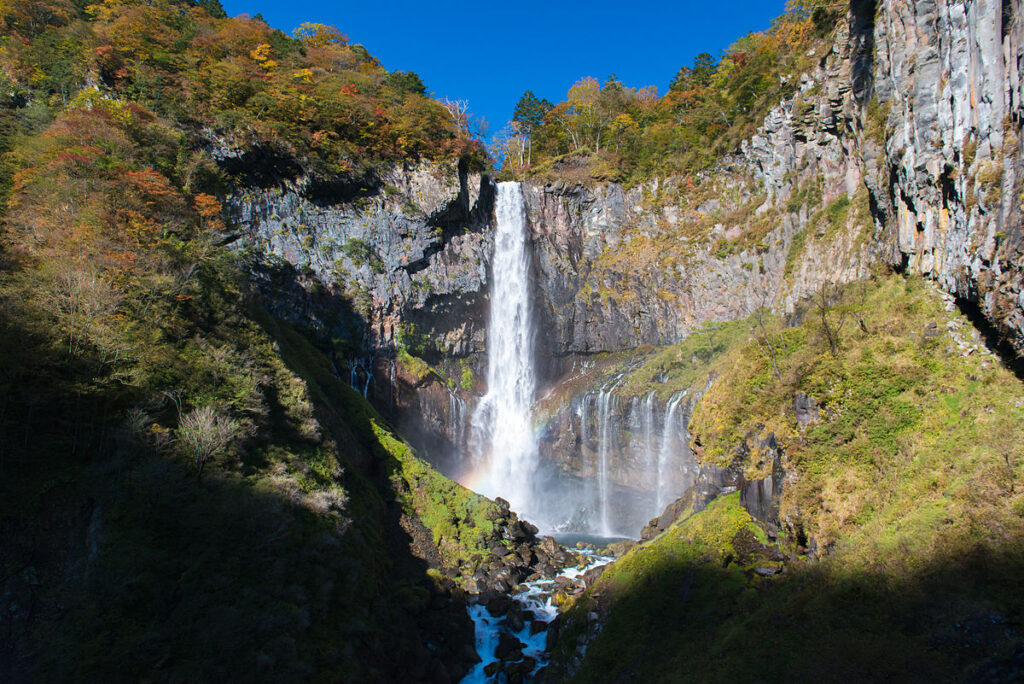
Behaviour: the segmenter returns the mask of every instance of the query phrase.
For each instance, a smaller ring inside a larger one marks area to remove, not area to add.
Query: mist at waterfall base
[[[522,191],[518,183],[508,182],[498,184],[495,211],[496,224],[487,341],[488,356],[487,391],[468,416],[465,404],[452,393],[449,415],[461,472],[451,473],[463,484],[491,498],[504,497],[520,515],[537,525],[543,533],[603,538],[637,537],[641,528],[693,483],[694,471],[686,426],[691,405],[680,392],[660,407],[652,392],[644,398],[620,396],[617,391],[622,379],[616,377],[598,390],[572,399],[569,408],[576,439],[575,468],[564,469],[542,453],[546,425],[539,425],[534,409],[537,393],[528,227]]]

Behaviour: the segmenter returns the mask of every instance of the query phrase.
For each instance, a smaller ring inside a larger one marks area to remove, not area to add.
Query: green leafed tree
[[[426,87],[419,75],[411,71],[396,71],[388,74],[384,81],[385,85],[401,94],[412,94],[426,96]]]
[[[685,91],[695,87],[705,87],[709,85],[717,67],[717,61],[707,52],[695,55],[693,66],[681,68],[670,85],[670,91]]]
[[[531,163],[532,149],[531,141],[533,133],[543,125],[545,117],[554,105],[546,99],[539,98],[531,91],[527,89],[521,97],[514,110],[512,119],[517,128],[527,139],[527,164]]]

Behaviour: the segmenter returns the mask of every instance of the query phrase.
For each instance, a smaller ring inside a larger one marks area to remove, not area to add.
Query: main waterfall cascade
[[[533,353],[534,334],[531,311],[529,267],[526,221],[522,192],[518,183],[506,182],[497,184],[495,248],[492,264],[493,277],[490,296],[490,313],[487,337],[488,355],[487,392],[480,400],[472,416],[472,448],[483,474],[477,488],[485,495],[505,498],[524,516],[538,519],[534,496],[537,451],[531,416],[536,389]]]
[[[487,343],[488,352],[487,391],[470,412],[462,399],[450,391],[448,409],[452,444],[457,452],[468,454],[472,462],[471,475],[462,479],[469,486],[490,497],[504,497],[516,511],[548,532],[586,533],[604,537],[635,536],[641,527],[693,483],[693,467],[686,430],[691,405],[684,404],[685,392],[674,394],[661,409],[653,391],[643,397],[620,397],[621,375],[605,381],[598,390],[577,396],[568,407],[575,420],[578,467],[561,469],[551,458],[541,458],[533,410],[537,392],[530,273],[530,257],[524,200],[519,183],[505,182],[497,185],[495,236]]]
[[[617,407],[615,392],[617,381],[610,388],[601,390],[598,396],[599,443],[598,448],[599,457],[598,468],[599,498],[598,508],[600,513],[600,522],[597,532],[606,537],[614,536],[610,515],[610,485],[609,459],[611,419],[611,411]]]

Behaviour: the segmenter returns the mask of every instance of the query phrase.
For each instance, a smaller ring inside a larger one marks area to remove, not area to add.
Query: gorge
[[[1024,383],[1024,7],[1021,0],[816,0],[791,4],[769,28],[681,69],[664,93],[582,78],[557,105],[525,93],[510,132],[483,146],[456,103],[432,98],[416,73],[393,71],[332,27],[306,23],[290,37],[256,17],[228,17],[218,2],[112,0],[87,7],[55,0],[20,0],[0,5],[0,597],[0,679],[7,681],[415,681],[419,682],[826,681],[1010,682],[1024,678]]]

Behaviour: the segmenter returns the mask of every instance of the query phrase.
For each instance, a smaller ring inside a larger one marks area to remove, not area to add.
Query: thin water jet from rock
[[[465,445],[466,419],[465,420],[466,405],[465,401],[458,396],[454,391],[448,390],[449,404],[449,410],[448,415],[449,425],[448,429],[452,445],[455,447],[456,452],[461,452]]]
[[[596,462],[588,463],[587,455],[594,452],[590,448],[591,439],[589,425],[589,413],[588,409],[591,402],[591,394],[585,394],[582,398],[579,411],[580,421],[580,445],[581,467],[584,477],[589,473],[596,475],[598,468]],[[597,494],[594,477],[585,478],[585,505],[592,510],[597,510]]]
[[[678,441],[676,437],[677,429],[679,404],[686,395],[686,390],[674,394],[666,406],[661,446],[658,456],[657,473],[656,501],[658,510],[663,509],[669,502],[671,492],[668,481],[678,464]]]
[[[598,476],[600,497],[599,501],[600,521],[599,533],[607,538],[613,536],[610,518],[610,484],[609,459],[613,430],[611,416],[617,406],[617,398],[614,393],[622,379],[617,379],[606,391],[603,387],[598,396],[599,456],[599,471]]]
[[[643,439],[643,444],[648,472],[655,472],[657,465],[657,450],[655,446],[654,428],[654,404],[655,392],[653,389],[647,396],[643,403],[642,429]]]

